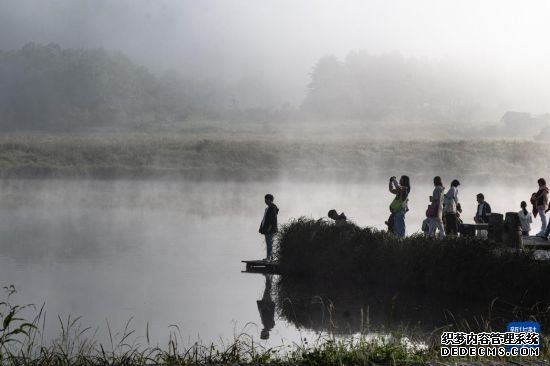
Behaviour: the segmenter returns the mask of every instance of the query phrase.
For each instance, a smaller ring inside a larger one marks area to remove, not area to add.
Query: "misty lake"
[[[81,316],[80,323],[85,327],[98,328],[97,339],[107,341],[107,322],[114,333],[122,333],[128,320],[143,344],[147,326],[152,344],[165,345],[171,331],[176,330],[184,342],[204,342],[227,343],[244,331],[260,341],[261,321],[256,301],[262,298],[265,287],[264,275],[242,273],[244,266],[240,260],[265,258],[264,238],[257,233],[264,209],[263,194],[272,192],[280,209],[279,222],[284,223],[298,216],[324,217],[329,209],[343,210],[349,218],[358,224],[383,228],[391,198],[385,181],[370,183],[304,183],[281,181],[273,183],[116,181],[54,180],[3,180],[0,192],[0,282],[3,286],[14,284],[18,291],[12,301],[21,304],[46,304],[46,338],[60,335],[59,319]],[[423,322],[436,324],[448,304],[433,306],[432,301],[413,296],[403,297],[400,309],[406,309],[399,318],[387,314],[390,302],[383,299],[385,295],[364,294],[365,289],[342,288],[334,301],[335,310],[344,309],[350,322],[358,322],[360,309],[370,308],[370,316],[383,327],[405,327]],[[511,188],[491,185],[471,187],[463,182],[459,194],[467,222],[476,210],[475,194],[483,191],[495,212],[518,211],[520,200],[527,200],[534,187]],[[276,312],[275,325],[266,344],[276,345],[298,342],[305,337],[315,337],[322,327],[308,327]],[[406,220],[408,234],[419,231],[432,187],[415,185],[413,180],[409,213]],[[484,312],[488,304],[476,304]]]

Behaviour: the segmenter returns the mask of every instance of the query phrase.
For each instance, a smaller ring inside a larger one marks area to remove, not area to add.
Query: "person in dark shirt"
[[[548,200],[549,190],[547,186],[544,178],[539,178],[538,183],[539,189],[534,195],[533,193],[532,201],[534,204],[536,210],[534,214],[536,216],[538,214],[541,220],[541,230],[535,235],[541,237],[545,237],[549,235],[546,233],[547,225],[547,218],[546,213],[548,210]]]
[[[339,214],[338,214],[336,210],[332,209],[328,212],[328,214],[327,216],[331,219],[335,221],[336,226],[339,226],[344,224],[347,222],[347,218],[343,212]]]
[[[477,223],[488,223],[489,221],[489,216],[491,213],[491,209],[490,205],[486,202],[485,201],[484,196],[482,193],[478,193],[476,197],[477,198],[478,206],[474,220]]]
[[[272,251],[274,238],[278,230],[277,223],[277,215],[279,211],[278,207],[273,203],[274,199],[273,195],[267,193],[264,198],[265,203],[267,206],[264,212],[264,215],[259,230],[260,234],[264,235],[266,243],[267,255],[264,261],[272,261]]]

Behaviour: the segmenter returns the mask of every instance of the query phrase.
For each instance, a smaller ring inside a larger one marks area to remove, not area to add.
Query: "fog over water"
[[[113,181],[5,181],[2,185],[0,218],[0,277],[3,283],[15,283],[18,289],[17,300],[21,303],[45,303],[47,318],[46,338],[60,335],[57,314],[62,318],[82,316],[81,325],[99,327],[98,339],[106,341],[106,319],[114,331],[121,332],[130,318],[137,335],[144,337],[147,323],[152,341],[166,344],[173,323],[178,326],[184,341],[194,342],[198,339],[208,342],[228,341],[244,330],[258,339],[261,323],[256,303],[263,296],[264,276],[240,273],[245,268],[240,260],[262,258],[265,252],[263,238],[257,231],[264,210],[263,193],[272,192],[280,209],[279,220],[282,224],[302,215],[318,218],[324,217],[330,208],[342,210],[359,225],[383,228],[391,198],[384,181],[374,184],[322,184],[282,182],[273,183],[216,183]],[[495,212],[516,211],[518,204],[531,192],[526,187],[487,186],[461,187],[460,197],[467,220],[475,211],[474,195],[484,191]],[[407,222],[408,234],[419,231],[431,189],[430,185],[413,185]],[[307,329],[297,329],[278,315],[268,344],[278,345],[285,342],[299,341],[301,337],[314,337]],[[362,307],[382,301],[377,296],[357,305],[336,302],[336,309],[352,307],[354,314]],[[414,312],[401,321],[414,323],[418,321]],[[374,323],[383,314],[371,313]],[[434,318],[443,313],[443,309],[435,309]]]
[[[447,189],[452,179],[460,179],[459,195],[464,223],[471,223],[476,210],[476,194],[483,193],[495,213],[517,212],[537,189],[536,180],[549,172],[550,144],[550,1],[350,0],[343,2],[330,0],[0,0],[0,286],[16,285],[13,303],[46,305],[46,342],[60,335],[58,320],[82,316],[78,323],[96,330],[99,342],[108,343],[108,326],[120,335],[129,319],[138,343],[144,346],[147,329],[153,346],[165,347],[172,331],[187,345],[198,341],[228,344],[243,331],[259,341],[262,326],[257,301],[268,293],[264,275],[245,273],[242,261],[265,258],[264,237],[257,232],[265,209],[264,194],[272,193],[280,210],[278,220],[281,225],[303,216],[320,220],[333,208],[358,225],[384,230],[393,195],[388,192],[388,176],[410,175],[412,188],[406,217],[407,235],[419,233],[433,189],[432,177],[440,174]],[[326,283],[286,285],[294,301],[304,301],[306,311],[292,319],[278,308],[270,338],[260,345],[277,346],[319,336],[327,327],[308,306],[311,299],[333,305],[341,319],[339,334],[362,328],[362,311],[370,308],[374,333],[407,329],[413,324],[427,334],[447,323],[443,311],[454,306],[453,313],[476,321],[486,316],[487,304],[464,305],[444,296],[417,292],[403,296],[404,290],[345,287],[325,288]],[[300,300],[300,285],[322,293]],[[274,276],[272,296],[278,295]],[[535,219],[532,234],[541,226]]]

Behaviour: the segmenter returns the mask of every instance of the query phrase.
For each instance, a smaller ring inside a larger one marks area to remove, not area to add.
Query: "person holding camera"
[[[403,174],[398,182],[395,176],[392,176],[389,181],[389,191],[396,196],[390,205],[390,210],[391,214],[388,220],[388,231],[392,232],[401,237],[405,236],[406,227],[405,222],[405,215],[408,210],[407,201],[408,203],[408,196],[411,190],[409,177]]]

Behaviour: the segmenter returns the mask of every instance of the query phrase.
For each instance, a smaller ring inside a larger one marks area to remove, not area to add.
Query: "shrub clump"
[[[449,292],[463,298],[482,299],[505,298],[510,301],[527,305],[543,302],[550,303],[550,293],[545,289],[542,279],[550,277],[550,261],[536,261],[530,251],[507,250],[485,240],[473,238],[449,238],[438,240],[416,235],[402,239],[386,232],[367,227],[362,228],[352,223],[337,226],[322,220],[314,220],[301,217],[282,226],[276,246],[282,273],[303,276],[350,279],[390,286],[397,286],[419,290]]]

